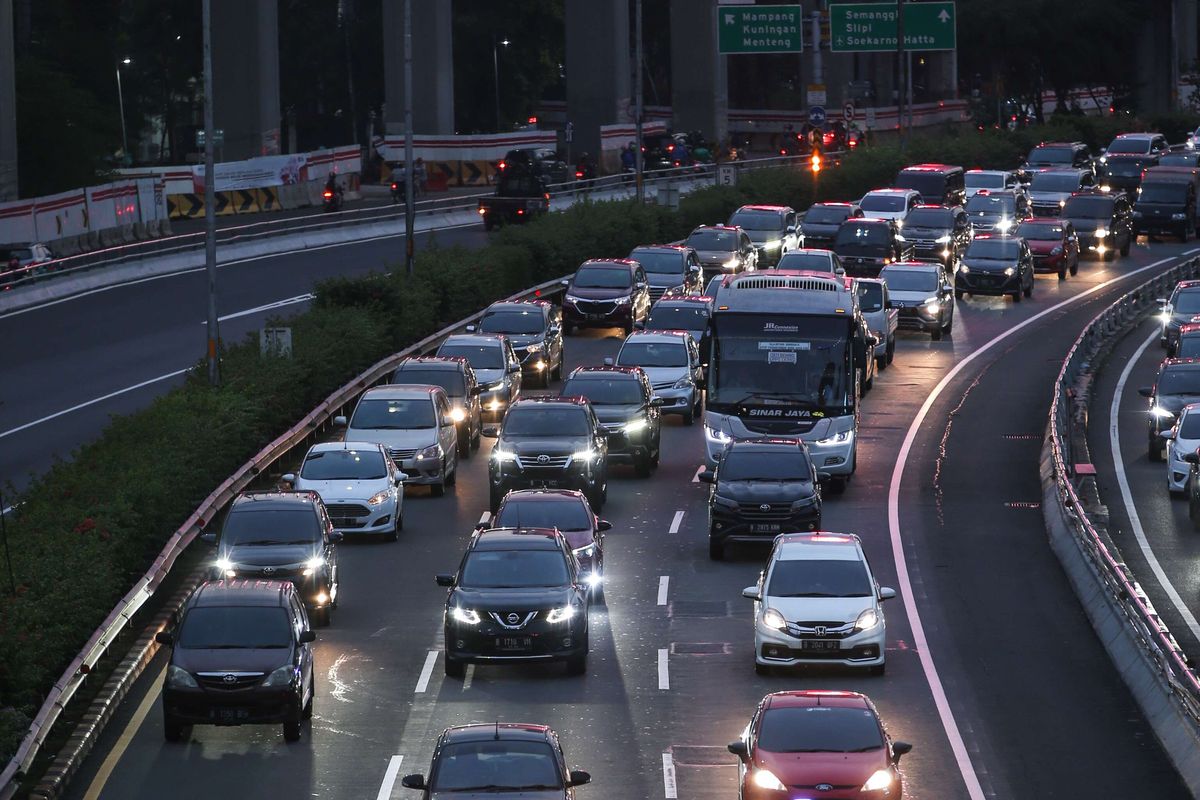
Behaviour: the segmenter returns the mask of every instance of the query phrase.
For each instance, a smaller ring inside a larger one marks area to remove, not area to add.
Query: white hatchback
[[[902,226],[910,211],[922,202],[922,197],[917,191],[909,189],[889,188],[870,191],[858,202],[866,217],[881,219],[892,219],[897,221],[898,226]]]
[[[757,585],[744,588],[742,596],[754,600],[755,664],[758,674],[767,674],[772,666],[796,666],[804,664],[824,664],[868,668],[873,675],[884,673],[886,628],[881,602],[895,597],[894,589],[879,586],[872,573],[857,534],[817,533],[785,533],[775,538],[770,557]]]
[[[366,442],[330,442],[313,445],[306,455],[298,473],[283,474],[282,480],[296,490],[311,490],[320,495],[334,528],[344,534],[379,534],[394,542],[403,526],[403,482],[408,476],[397,468],[381,444]]]
[[[1181,410],[1176,423],[1170,430],[1162,432],[1161,436],[1167,440],[1167,485],[1169,492],[1181,494],[1185,492],[1190,471],[1190,464],[1183,459],[1184,455],[1194,453],[1200,448],[1200,403],[1194,403],[1186,406]]]

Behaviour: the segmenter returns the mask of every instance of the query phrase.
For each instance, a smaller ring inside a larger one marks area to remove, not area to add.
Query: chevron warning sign
[[[438,175],[443,175],[447,185],[458,184],[458,166],[457,162],[430,162],[427,166],[429,176]]]
[[[231,215],[235,213],[235,204],[233,195],[236,193],[232,191],[224,191],[222,192],[216,192],[214,196],[215,200],[215,208],[213,213],[217,216]]]
[[[260,210],[265,212],[272,211],[277,211],[281,209],[281,205],[279,199],[279,192],[277,187],[264,187],[254,190],[258,197],[258,201]]]
[[[460,162],[461,168],[461,183],[465,186],[475,186],[482,185],[487,183],[487,161],[471,161],[465,160]]]
[[[205,207],[203,195],[188,193],[184,194],[167,195],[168,215],[170,219],[191,219],[203,216]]]
[[[253,189],[239,189],[229,192],[233,196],[233,200],[235,207],[235,213],[239,214],[256,213],[260,211],[259,200],[257,191]]]

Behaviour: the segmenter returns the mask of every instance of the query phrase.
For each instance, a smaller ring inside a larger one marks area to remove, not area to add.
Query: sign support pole
[[[635,178],[637,203],[644,204],[643,119],[643,39],[642,0],[636,0],[635,7],[635,56],[636,60],[635,71],[635,126],[636,130],[635,153]]]
[[[412,35],[411,0],[404,0],[404,73],[405,119],[405,262],[406,275],[412,277],[414,269],[414,235],[415,219],[414,196],[413,130],[413,109],[412,96],[413,92],[412,71]]]
[[[214,147],[215,143],[214,126],[211,27],[211,0],[203,0],[203,43],[205,155],[205,267],[207,282],[207,345],[206,352],[209,384],[214,387],[219,385],[218,348],[219,342],[219,320],[217,312],[216,279],[216,229]]]
[[[901,155],[905,152],[906,141],[905,118],[905,104],[907,89],[904,20],[904,0],[897,0],[897,65],[899,72],[899,78],[897,82],[897,119],[899,127],[899,143]]]

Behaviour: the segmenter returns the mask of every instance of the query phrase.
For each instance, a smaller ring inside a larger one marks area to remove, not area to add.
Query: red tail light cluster
[[[325,199],[331,199],[333,195],[332,191],[328,189],[324,191],[323,195]]]

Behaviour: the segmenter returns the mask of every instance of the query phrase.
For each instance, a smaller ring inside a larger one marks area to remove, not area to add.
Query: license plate
[[[249,714],[247,709],[237,708],[219,708],[215,710],[217,721],[223,723],[232,723],[242,721],[248,718]]]
[[[599,320],[604,319],[606,315],[601,313],[589,313],[586,317],[590,320]]]
[[[771,533],[778,532],[782,529],[780,524],[763,524],[750,524],[750,531],[753,533]]]
[[[840,649],[840,642],[836,640],[803,640],[800,642],[802,650],[821,651],[834,651]]]
[[[496,646],[498,650],[509,651],[523,651],[532,649],[532,641],[531,637],[498,637],[496,640]]]

